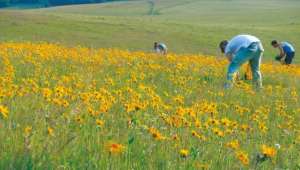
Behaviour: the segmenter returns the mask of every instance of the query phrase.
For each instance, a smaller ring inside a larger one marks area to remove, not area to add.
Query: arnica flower
[[[200,134],[193,130],[192,132],[192,136],[196,137],[204,141],[206,141],[206,137],[205,136]]]
[[[266,133],[268,129],[264,123],[262,122],[260,122],[259,125],[259,129],[260,129],[262,133]]]
[[[227,147],[235,150],[239,148],[240,146],[239,141],[237,140],[233,140],[233,141],[226,143],[225,146]]]
[[[42,94],[44,98],[48,98],[51,97],[52,93],[52,91],[48,88],[43,88],[42,90]]]
[[[64,107],[68,107],[69,106],[69,102],[67,100],[63,100],[62,103],[63,108]]]
[[[104,125],[104,121],[99,119],[96,119],[96,123],[98,127],[103,127]]]
[[[231,122],[229,119],[225,118],[221,119],[222,126],[223,125],[227,127],[230,126]]]
[[[186,113],[184,108],[180,107],[176,110],[176,114],[179,116],[181,116],[181,117],[185,115],[185,113]]]
[[[83,124],[84,121],[82,117],[78,115],[78,117],[77,115],[75,119],[77,123],[82,124]]]
[[[54,129],[50,127],[48,127],[47,130],[48,135],[50,136],[54,136]]]
[[[208,123],[211,125],[217,125],[215,126],[219,125],[219,120],[211,118],[208,120]]]
[[[2,105],[0,105],[0,113],[1,113],[3,118],[6,119],[8,118],[8,111],[7,107],[6,107]]]
[[[180,140],[179,136],[176,134],[172,136],[172,138],[175,142],[176,141]]]
[[[26,126],[24,129],[24,133],[25,137],[31,136],[30,135],[32,131],[32,127],[30,126]]]
[[[189,154],[189,150],[185,149],[181,149],[179,153],[181,157],[186,158]]]
[[[123,144],[112,143],[108,146],[110,147],[108,148],[110,153],[115,154],[119,154],[121,153],[125,150],[125,146],[121,145]]]
[[[267,145],[262,145],[261,148],[262,153],[266,156],[271,158],[275,156],[277,152],[276,152],[275,148],[266,146]]]
[[[195,123],[195,127],[200,128],[201,128],[201,122],[198,120],[196,120]]]
[[[217,128],[213,128],[212,130],[214,134],[218,136],[219,137],[224,137],[225,136],[224,132]]]
[[[153,138],[157,140],[162,140],[166,139],[158,130],[152,127],[148,129],[149,133],[151,133]]]
[[[240,160],[242,164],[246,166],[247,165],[249,165],[249,161],[248,154],[243,152],[244,151],[237,151],[236,154],[237,159],[239,159]]]

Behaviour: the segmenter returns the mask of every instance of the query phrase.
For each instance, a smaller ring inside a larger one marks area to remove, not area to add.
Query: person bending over
[[[294,48],[290,43],[286,42],[280,42],[280,44],[277,40],[273,40],[271,43],[271,45],[275,48],[279,49],[280,54],[276,56],[275,59],[275,60],[279,61],[283,64],[286,65],[290,65],[292,62],[295,55],[295,50]]]
[[[249,62],[251,68],[253,80],[257,88],[261,88],[262,86],[262,76],[260,70],[261,61],[263,53],[264,50],[261,42],[257,37],[250,35],[238,35],[229,40],[224,40],[220,42],[219,46],[221,50],[221,52],[225,54],[230,63],[228,67],[227,76],[227,81],[225,84],[225,88],[231,88],[234,82],[234,76],[238,71],[241,66],[242,65],[247,62]]]
[[[166,55],[168,50],[166,45],[164,43],[160,43],[156,42],[154,44],[154,50],[156,53]]]

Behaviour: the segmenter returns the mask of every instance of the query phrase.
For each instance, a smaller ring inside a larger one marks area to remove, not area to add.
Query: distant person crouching
[[[156,42],[154,44],[154,50],[156,53],[166,55],[168,50],[166,45],[164,43],[160,43]]]
[[[275,60],[279,61],[283,64],[285,65],[289,65],[291,64],[293,59],[295,55],[295,50],[293,46],[289,43],[287,42],[283,42],[279,43],[277,40],[273,40],[271,43],[271,44],[274,48],[278,48],[280,52],[280,54],[279,55],[275,57]]]

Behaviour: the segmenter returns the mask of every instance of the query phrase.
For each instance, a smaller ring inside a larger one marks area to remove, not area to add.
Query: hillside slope
[[[179,53],[200,53],[218,55],[217,45],[220,40],[227,38],[240,33],[248,33],[256,35],[262,39],[266,48],[266,58],[273,57],[276,51],[269,47],[269,42],[273,39],[288,40],[295,44],[296,48],[299,49],[300,45],[299,41],[300,37],[300,2],[293,0],[282,1],[276,0],[256,0],[250,1],[234,0],[230,1],[218,0],[182,0],[178,1],[170,0],[156,0],[150,1],[142,0],[138,1],[109,3],[101,4],[78,5],[32,10],[0,10],[0,22],[1,34],[0,41],[8,41],[12,40],[17,41],[42,41],[59,42],[64,44],[73,46],[79,44],[88,46],[103,47],[116,47],[124,49],[137,50],[151,50],[153,41],[163,41],[167,43],[171,51]]]

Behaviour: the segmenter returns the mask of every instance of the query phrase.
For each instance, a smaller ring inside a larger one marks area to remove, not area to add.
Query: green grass
[[[254,0],[250,1],[236,0],[182,0],[178,1],[170,0],[149,1],[139,0],[141,1],[120,2],[100,4],[79,5],[58,7],[44,9],[24,10],[0,10],[0,22],[1,34],[0,41],[43,41],[56,42],[71,46],[82,45],[92,47],[103,47],[150,51],[154,41],[161,41],[166,42],[171,52],[182,53],[202,53],[212,55],[220,55],[217,47],[220,40],[227,39],[237,34],[243,33],[247,33],[255,35],[263,41],[266,50],[265,56],[270,59],[278,52],[270,47],[270,41],[274,39],[290,41],[295,45],[296,49],[300,49],[299,41],[300,37],[300,1],[292,0],[281,1],[279,0]],[[297,55],[295,61],[299,61]]]

